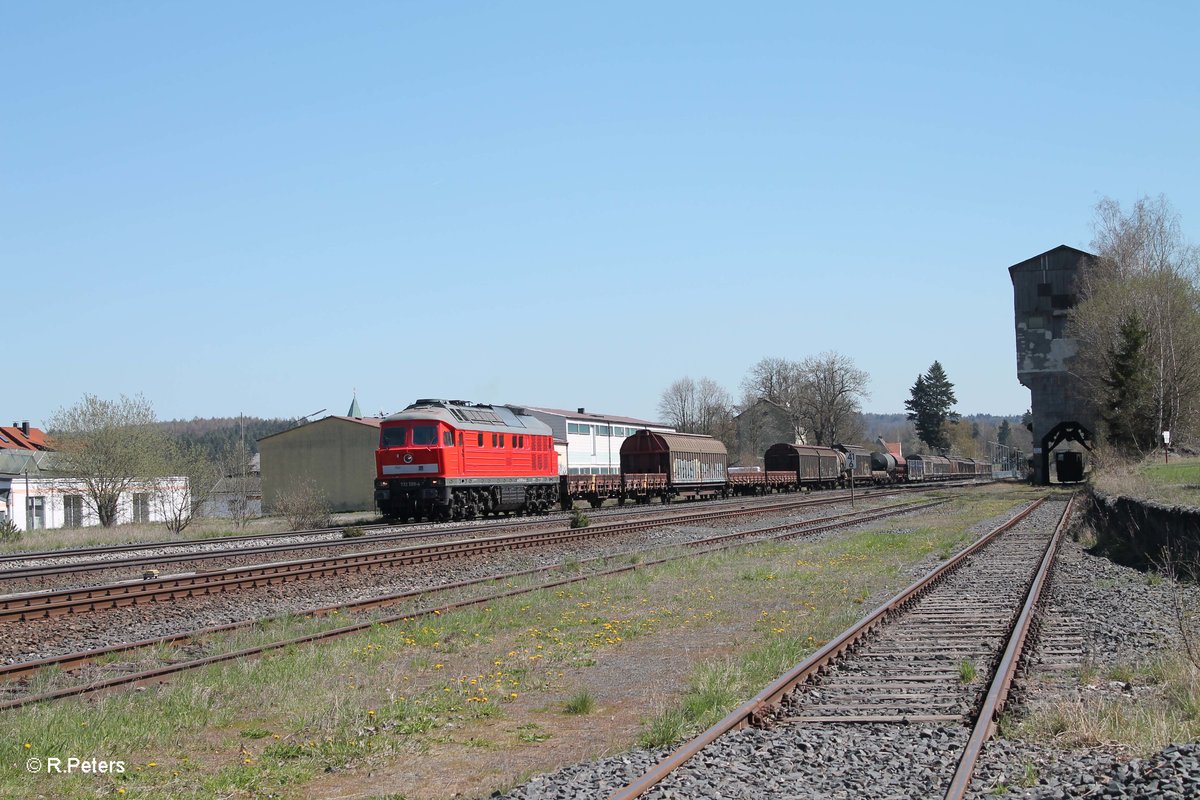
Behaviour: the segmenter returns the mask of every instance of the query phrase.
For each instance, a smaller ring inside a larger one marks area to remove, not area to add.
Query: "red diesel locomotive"
[[[506,512],[545,513],[559,502],[559,471],[551,428],[519,407],[442,400],[421,399],[381,422],[380,446],[376,453],[375,500],[385,518],[471,519],[484,514]]]

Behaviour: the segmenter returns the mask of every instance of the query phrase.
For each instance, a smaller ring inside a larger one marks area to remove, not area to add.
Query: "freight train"
[[[833,448],[784,443],[773,445],[765,452],[763,470],[729,469],[725,445],[710,436],[642,430],[624,440],[620,453],[620,475],[560,475],[551,428],[520,407],[424,399],[383,420],[376,457],[375,502],[385,518],[467,519],[504,513],[545,513],[556,506],[567,510],[580,500],[598,508],[605,500],[640,503],[822,489],[859,485],[991,477],[991,465],[969,459],[922,455],[903,457],[897,452],[872,452],[853,444]]]

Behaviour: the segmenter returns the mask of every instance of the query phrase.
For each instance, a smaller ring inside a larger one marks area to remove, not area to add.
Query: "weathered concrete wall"
[[[1162,564],[1164,548],[1169,548],[1175,555],[1176,563],[1194,568],[1200,567],[1200,509],[1180,506],[1170,506],[1160,503],[1121,496],[1107,495],[1092,488],[1085,517],[1098,536],[1098,547],[1114,560],[1141,569],[1156,568]]]
[[[337,417],[329,417],[260,440],[263,510],[270,512],[276,499],[284,492],[293,491],[307,481],[320,488],[333,511],[340,512],[372,510],[374,506],[375,449],[378,445],[379,427],[355,422]]]

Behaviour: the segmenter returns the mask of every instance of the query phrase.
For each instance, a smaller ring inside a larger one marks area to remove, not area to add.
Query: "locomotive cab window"
[[[464,446],[465,436],[461,431],[459,434],[459,439],[458,444],[459,448]]]
[[[381,447],[397,447],[406,445],[406,436],[407,428],[400,426],[396,427],[388,427],[382,429],[382,438]]]
[[[452,431],[447,430],[443,432],[443,445],[448,447],[454,445],[454,435]]]
[[[437,446],[438,442],[437,429],[437,425],[414,425],[412,429],[412,445],[417,446]]]

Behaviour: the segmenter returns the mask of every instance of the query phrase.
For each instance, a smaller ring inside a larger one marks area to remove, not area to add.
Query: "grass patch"
[[[958,670],[960,682],[966,685],[975,681],[977,674],[977,670],[974,664],[967,660],[962,660],[958,666]]]
[[[940,511],[908,518],[902,533],[886,520],[869,529],[812,542],[803,540],[757,545],[491,602],[485,607],[383,625],[318,646],[288,648],[254,661],[215,665],[142,692],[117,692],[82,703],[70,701],[19,709],[6,715],[10,735],[0,742],[0,758],[17,765],[29,757],[81,753],[126,760],[141,767],[117,777],[61,776],[50,782],[17,770],[0,771],[0,797],[82,797],[128,788],[130,797],[290,796],[330,771],[401,760],[413,754],[444,751],[486,759],[493,752],[556,736],[555,748],[568,745],[553,725],[571,726],[557,713],[566,686],[588,680],[568,671],[595,664],[604,653],[636,646],[642,637],[739,637],[737,657],[698,667],[679,707],[664,709],[657,739],[670,742],[719,718],[863,614],[862,602],[877,602],[911,581],[912,565],[926,560],[941,547],[959,548],[970,536],[961,532],[968,524],[995,516],[1028,495],[983,492],[963,498],[956,516]],[[193,644],[213,653],[345,624],[348,614],[311,620],[295,617]],[[534,714],[544,728],[523,726]]]
[[[1119,674],[1135,687],[1136,698],[1119,693],[1085,691],[1081,697],[1034,712],[1014,727],[1013,735],[1034,739],[1054,739],[1070,747],[1093,747],[1103,745],[1121,745],[1141,756],[1149,755],[1172,742],[1195,741],[1200,737],[1200,670],[1182,654],[1171,654],[1136,668],[1109,669],[1109,674]]]
[[[1097,488],[1108,494],[1141,498],[1167,504],[1200,507],[1200,458],[1173,456],[1170,464],[1163,464],[1161,454],[1155,454],[1138,463],[1109,463],[1092,479]]]
[[[595,698],[587,688],[580,690],[565,702],[563,708],[564,713],[571,715],[586,715],[591,713],[595,707]]]

